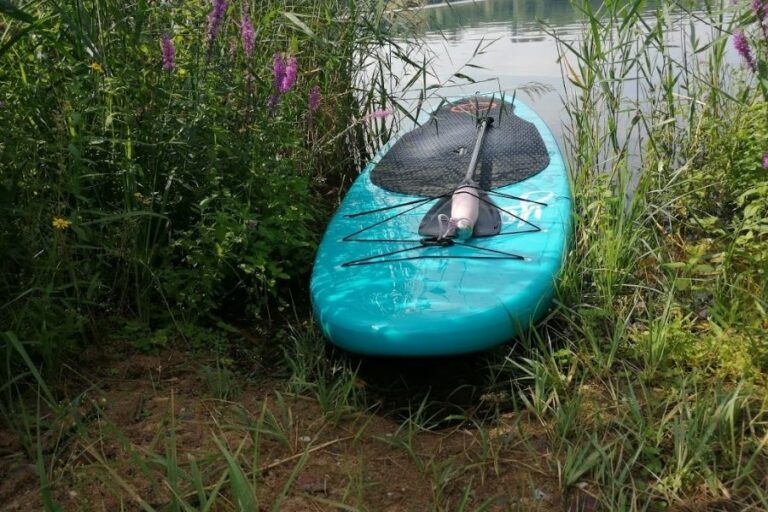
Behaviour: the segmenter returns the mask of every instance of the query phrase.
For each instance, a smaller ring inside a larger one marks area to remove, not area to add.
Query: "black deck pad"
[[[501,229],[501,217],[498,209],[487,196],[487,194],[481,193],[480,196],[478,219],[473,228],[473,237],[481,237],[497,235]],[[452,196],[448,196],[441,199],[430,209],[422,220],[419,227],[419,235],[430,237],[442,237],[447,227],[446,222],[440,223],[438,216],[443,214],[451,218]]]
[[[549,165],[549,155],[539,132],[533,124],[513,114],[511,104],[496,99],[492,106],[487,98],[468,98],[459,102],[446,104],[433,114],[430,121],[406,134],[392,146],[372,171],[371,178],[374,184],[389,191],[413,195],[436,197],[451,193],[463,179],[469,165],[476,138],[477,117],[487,115],[495,119],[486,134],[475,178],[482,189],[489,190],[521,181],[540,172]]]

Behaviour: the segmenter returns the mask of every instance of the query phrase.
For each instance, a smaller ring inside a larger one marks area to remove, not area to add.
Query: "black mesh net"
[[[372,171],[371,178],[376,185],[392,192],[431,197],[438,197],[452,192],[463,179],[469,165],[476,138],[477,117],[487,115],[495,119],[486,134],[475,178],[482,189],[488,190],[521,181],[541,171],[549,165],[549,155],[540,134],[533,124],[515,115],[508,103],[497,101],[492,104],[486,100],[467,99],[460,102],[445,105],[433,114],[430,121],[406,134],[394,144]]]

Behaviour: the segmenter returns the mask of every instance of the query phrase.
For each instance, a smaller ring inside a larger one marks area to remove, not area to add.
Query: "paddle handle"
[[[493,118],[485,117],[480,122],[477,129],[476,141],[475,145],[467,172],[464,178],[464,182],[472,181],[474,175],[487,127],[493,122]]]

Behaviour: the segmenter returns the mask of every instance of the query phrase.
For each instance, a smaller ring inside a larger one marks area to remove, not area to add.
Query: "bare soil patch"
[[[208,496],[217,495],[213,510],[237,510],[240,506],[233,500],[223,448],[234,455],[253,489],[259,507],[283,510],[380,510],[384,511],[471,510],[568,510],[558,490],[557,476],[548,462],[545,431],[540,424],[508,413],[500,416],[492,429],[481,432],[465,423],[437,431],[422,430],[389,413],[353,412],[332,420],[313,398],[286,394],[284,383],[264,375],[259,378],[236,377],[237,396],[226,400],[213,396],[209,373],[215,363],[210,357],[170,349],[154,355],[104,350],[84,353],[77,371],[70,371],[61,387],[77,398],[61,412],[43,411],[40,424],[44,463],[52,499],[65,510],[104,511],[141,509],[144,504],[161,511],[180,498],[193,506],[202,505],[192,481],[196,470]],[[3,510],[43,509],[44,503],[35,456],[10,424],[0,429],[0,501]],[[218,480],[224,480],[216,494]]]

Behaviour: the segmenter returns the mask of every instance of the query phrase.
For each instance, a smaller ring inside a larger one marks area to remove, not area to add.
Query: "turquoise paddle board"
[[[485,96],[451,100],[420,121],[420,126],[397,137],[379,152],[354,182],[328,226],[317,253],[310,285],[314,315],[325,336],[335,345],[353,353],[387,356],[439,356],[482,351],[506,342],[540,318],[551,305],[556,280],[564,262],[571,231],[572,196],[564,160],[553,135],[537,114],[522,102]],[[466,171],[478,132],[478,118],[493,117],[482,144],[476,175],[483,207],[495,214],[474,228],[477,235],[463,240],[440,236],[446,228],[445,217],[437,218],[435,205],[446,202]]]

